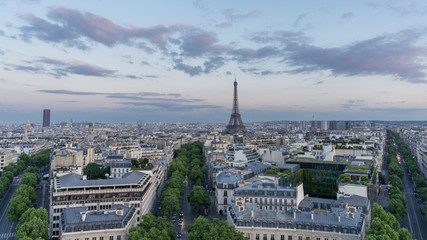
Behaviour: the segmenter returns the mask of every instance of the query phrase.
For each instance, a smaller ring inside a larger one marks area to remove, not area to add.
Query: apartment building
[[[124,174],[122,178],[112,179],[87,180],[84,176],[72,173],[61,176],[54,176],[52,183],[53,188],[51,192],[50,205],[50,238],[59,240],[61,235],[60,226],[62,220],[61,215],[65,209],[79,207],[84,207],[91,211],[107,210],[118,204],[128,207],[134,206],[136,210],[136,221],[139,222],[142,215],[150,211],[155,201],[157,191],[159,186],[162,182],[163,174],[161,168],[156,168],[155,170],[142,172],[140,171],[134,171]]]
[[[109,210],[88,210],[88,207],[76,207],[64,209],[61,215],[60,230],[60,239],[65,240],[127,240],[130,228],[137,225],[137,210],[133,204],[129,207],[122,205],[113,205]]]

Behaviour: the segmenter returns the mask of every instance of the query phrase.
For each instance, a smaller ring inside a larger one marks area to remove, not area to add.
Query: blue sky
[[[426,1],[175,1],[88,1],[0,1],[0,123],[27,122],[41,122],[43,108],[51,108],[53,121],[67,121],[72,117],[75,121],[134,122],[141,120],[145,122],[227,122],[231,111],[233,85],[234,77],[238,79],[240,107],[243,121],[296,120],[311,120],[313,114],[318,120],[425,120],[427,115],[426,72],[427,40],[426,36],[427,8]]]

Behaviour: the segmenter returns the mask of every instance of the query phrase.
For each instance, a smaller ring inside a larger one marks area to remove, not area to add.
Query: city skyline
[[[71,118],[77,121],[124,122],[227,122],[232,107],[234,78],[239,82],[239,106],[244,122],[279,120],[311,120],[314,114],[316,120],[425,120],[427,99],[424,93],[427,81],[425,56],[427,52],[426,29],[423,24],[426,20],[427,3],[420,1],[365,1],[361,2],[313,1],[304,3],[288,1],[267,3],[241,1],[225,2],[191,1],[173,2],[130,1],[124,6],[112,1],[76,2],[54,1],[27,1],[0,1],[2,20],[0,27],[0,83],[2,87],[0,98],[0,123],[29,122],[42,122],[41,113],[42,109],[52,109],[51,122],[67,121]]]

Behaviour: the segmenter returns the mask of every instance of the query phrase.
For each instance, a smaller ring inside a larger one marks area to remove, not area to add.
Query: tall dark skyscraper
[[[234,84],[234,89],[233,106],[232,113],[228,124],[225,131],[226,133],[230,133],[232,134],[242,132],[246,132],[246,128],[243,124],[240,113],[239,112],[238,102],[237,89],[237,83],[236,78]]]
[[[44,109],[43,112],[43,127],[50,127],[50,109]]]

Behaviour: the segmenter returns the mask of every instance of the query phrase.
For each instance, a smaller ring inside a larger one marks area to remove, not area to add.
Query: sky
[[[105,1],[62,1],[0,0],[0,123],[41,123],[43,109],[51,109],[51,122],[68,121],[125,122],[228,122],[231,112],[233,96],[233,82],[237,78],[240,113],[244,122],[287,120],[335,120],[426,120],[427,112],[427,27],[427,1],[344,1],[340,0],[308,1],[220,1]]]

